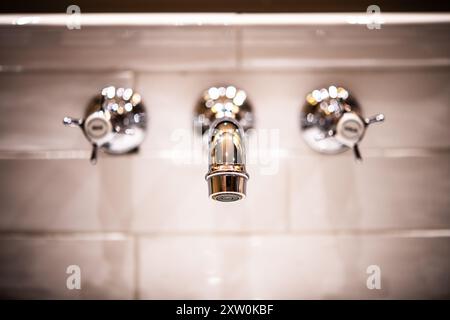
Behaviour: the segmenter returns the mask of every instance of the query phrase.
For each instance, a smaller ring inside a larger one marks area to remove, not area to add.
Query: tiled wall
[[[380,30],[368,30],[365,26],[291,27],[220,27],[84,28],[70,31],[63,28],[1,27],[0,37],[0,298],[225,298],[242,299],[353,298],[450,298],[450,64],[449,25],[401,26],[385,26]],[[248,198],[235,204],[209,201],[204,176],[207,168],[203,157],[193,150],[192,117],[194,104],[205,87],[229,82],[246,90],[255,110],[257,129],[250,154]],[[89,164],[89,146],[80,131],[62,126],[63,116],[81,116],[89,99],[106,85],[131,86],[141,93],[150,115],[148,135],[138,155],[121,157],[102,156],[96,166]],[[304,144],[299,127],[299,109],[308,90],[333,83],[345,86],[357,97],[367,115],[383,112],[387,122],[369,129],[361,146],[364,163],[354,163],[351,151],[334,157],[315,154]],[[66,267],[77,264],[81,269],[81,290],[66,289]],[[381,290],[368,290],[366,268],[377,264],[381,270]]]

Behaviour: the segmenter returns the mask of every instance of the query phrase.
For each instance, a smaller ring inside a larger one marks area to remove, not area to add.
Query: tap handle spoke
[[[356,144],[353,146],[353,150],[356,161],[361,162],[362,162],[363,159],[362,158],[359,148],[358,144]]]
[[[83,120],[81,119],[77,119],[70,117],[64,117],[63,122],[63,123],[65,126],[76,127],[81,127]]]
[[[385,118],[384,114],[381,114],[381,113],[374,116],[367,118],[364,119],[366,125],[369,125],[375,123],[383,122],[385,119]]]
[[[96,144],[91,145],[93,146],[90,159],[91,164],[94,165],[97,163],[97,154],[98,148]]]

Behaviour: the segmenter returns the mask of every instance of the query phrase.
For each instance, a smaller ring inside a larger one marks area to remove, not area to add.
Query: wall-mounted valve
[[[147,117],[145,108],[141,101],[140,95],[129,88],[116,88],[112,86],[103,89],[100,95],[94,97],[87,108],[83,119],[75,119],[67,116],[63,120],[64,125],[81,128],[86,137],[93,147],[91,155],[91,162],[95,165],[97,158],[97,152],[99,148],[109,154],[123,154],[137,151],[145,136]]]
[[[347,90],[341,87],[331,86],[327,88],[317,89],[307,94],[305,103],[301,111],[301,126],[304,138],[308,145],[313,149],[322,153],[333,154],[339,153],[348,149],[352,149],[357,160],[362,160],[358,145],[364,136],[366,128],[371,124],[384,121],[384,114],[379,114],[369,118],[363,118],[360,106]]]
[[[196,124],[202,127],[202,133],[208,132],[209,162],[209,169],[206,175],[210,198],[218,201],[227,202],[236,201],[244,198],[246,194],[246,184],[249,177],[246,171],[245,153],[245,140],[244,131],[253,126],[253,117],[251,105],[249,103],[245,91],[238,89],[233,86],[220,86],[210,88],[204,92],[196,107],[195,114],[195,120]]]

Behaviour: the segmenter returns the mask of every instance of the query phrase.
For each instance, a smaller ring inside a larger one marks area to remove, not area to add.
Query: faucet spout
[[[223,117],[215,121],[211,126],[209,134],[209,170],[205,177],[208,183],[209,197],[215,200],[225,202],[230,202],[239,200],[245,198],[246,192],[246,184],[249,177],[245,167],[245,147],[244,132],[241,126],[235,119],[228,117]]]

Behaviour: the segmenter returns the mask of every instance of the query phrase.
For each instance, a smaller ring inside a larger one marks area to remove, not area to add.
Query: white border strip
[[[106,13],[81,13],[78,20],[82,26],[268,26],[301,25],[327,25],[368,24],[372,22],[373,18],[364,12],[359,14],[355,13],[323,13],[319,14],[309,13],[300,13],[290,14],[282,13],[260,14],[216,13],[116,13],[112,14]],[[8,14],[0,15],[0,26],[12,25],[57,26],[66,26],[71,20],[71,15],[63,13],[59,14],[42,14],[38,15],[28,14]],[[425,24],[450,23],[450,14],[444,13],[381,13],[377,18],[377,22],[384,24]]]

